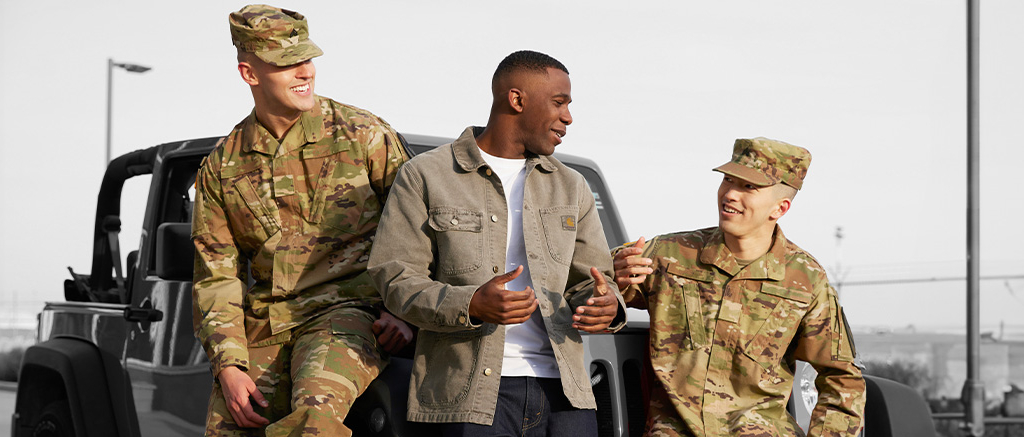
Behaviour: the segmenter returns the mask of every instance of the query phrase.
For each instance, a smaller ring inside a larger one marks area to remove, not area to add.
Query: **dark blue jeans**
[[[501,377],[499,392],[493,424],[489,426],[467,423],[438,424],[438,435],[445,437],[575,437],[592,437],[597,436],[596,410],[574,408],[563,393],[560,380],[555,378],[511,377]]]

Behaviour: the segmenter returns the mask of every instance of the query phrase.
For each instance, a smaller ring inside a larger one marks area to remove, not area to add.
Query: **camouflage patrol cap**
[[[750,139],[736,139],[731,161],[712,170],[745,180],[759,186],[767,186],[774,185],[780,182],[799,190],[807,173],[811,160],[811,153],[806,149],[783,142],[762,137]]]
[[[265,5],[250,5],[228,15],[232,42],[239,50],[255,54],[258,58],[272,65],[283,67],[300,63],[323,54],[322,50],[308,38],[308,26],[304,16],[296,12]]]

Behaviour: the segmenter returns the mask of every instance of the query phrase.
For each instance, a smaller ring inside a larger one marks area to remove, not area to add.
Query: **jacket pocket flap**
[[[802,290],[790,289],[766,283],[764,283],[761,288],[761,292],[786,299],[804,303],[809,303],[813,297],[811,293]]]
[[[464,209],[442,207],[429,209],[429,224],[432,229],[439,232],[450,231],[482,232],[482,222],[483,213]]]

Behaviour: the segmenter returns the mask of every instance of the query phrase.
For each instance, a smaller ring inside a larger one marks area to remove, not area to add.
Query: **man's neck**
[[[724,233],[725,243],[735,258],[746,260],[755,260],[768,252],[771,248],[774,238],[774,226],[765,232],[761,232],[755,235],[739,237]]]
[[[301,115],[301,111],[286,115],[274,114],[269,111],[256,107],[256,115],[257,119],[279,142],[284,136],[299,119]]]
[[[476,137],[476,141],[481,150],[493,156],[509,159],[521,159],[525,158],[525,147],[521,143],[517,143],[513,140],[510,129],[505,129],[499,124],[493,124],[489,122],[480,135]]]

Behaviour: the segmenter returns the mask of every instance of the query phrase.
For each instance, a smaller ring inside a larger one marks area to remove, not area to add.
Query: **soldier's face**
[[[302,112],[309,111],[315,105],[314,90],[316,69],[312,61],[308,60],[301,63],[285,67],[278,67],[262,62],[252,62],[251,67],[257,83],[249,83],[253,88],[257,106],[262,105],[265,111],[281,116],[290,118],[295,117]]]
[[[573,122],[568,106],[571,101],[571,85],[568,74],[558,69],[548,68],[546,74],[532,74],[529,80],[525,82],[521,91],[522,107],[519,126],[521,131],[522,140],[526,150],[538,155],[551,155],[567,131],[567,126]]]
[[[719,188],[717,198],[718,202],[719,226],[725,234],[737,239],[752,238],[771,238],[773,233],[776,221],[788,210],[790,199],[780,198],[775,186],[759,187],[747,181],[725,174]]]

